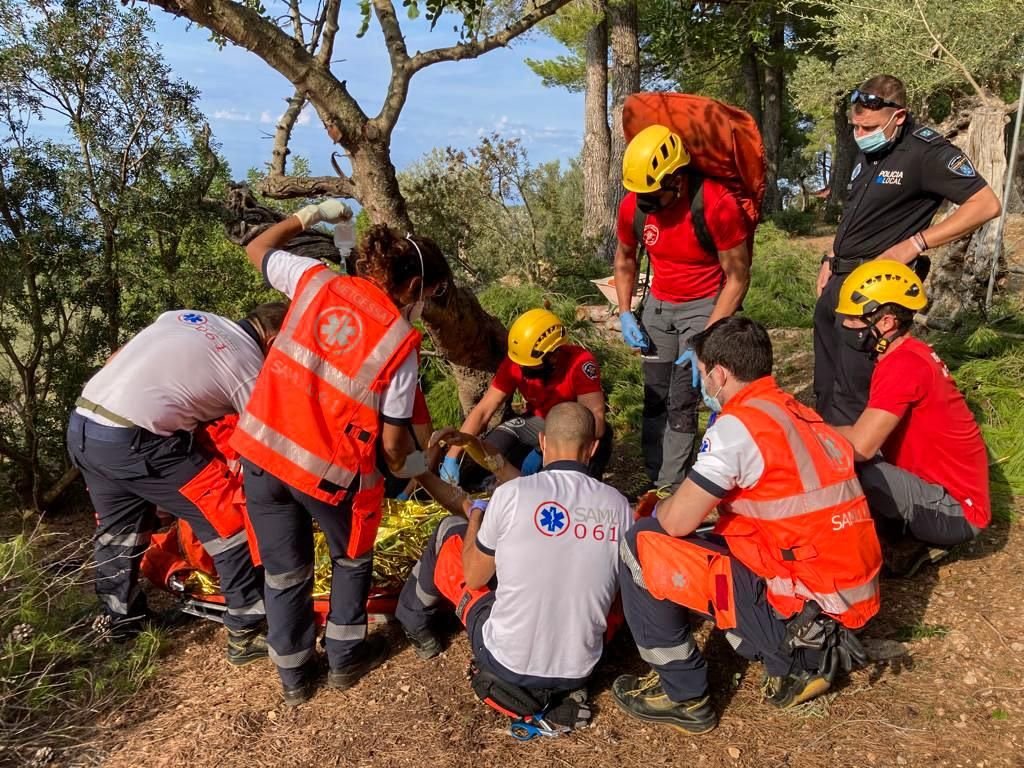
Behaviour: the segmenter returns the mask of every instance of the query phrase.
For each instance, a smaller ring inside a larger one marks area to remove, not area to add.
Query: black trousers
[[[839,334],[842,318],[835,313],[840,288],[847,274],[832,274],[815,306],[813,335],[814,343],[814,371],[813,384],[816,400],[816,409],[826,422],[835,425],[850,425],[855,423],[867,405],[875,359],[871,354],[855,350],[843,342]]]
[[[668,536],[655,518],[642,518],[624,537],[620,546],[620,590],[625,616],[640,655],[659,675],[663,689],[671,701],[679,702],[701,697],[707,693],[707,664],[693,638],[690,623],[691,610],[670,600],[656,598],[648,591],[646,570],[655,568],[672,570],[672,562],[641,562],[637,548],[637,537],[642,534]],[[731,558],[732,600],[737,626],[726,631],[726,638],[735,651],[746,659],[763,661],[768,675],[783,676],[798,668],[817,669],[819,654],[802,651],[795,655],[783,650],[787,624],[769,604],[764,580],[734,558]],[[729,552],[719,537],[693,535],[677,540],[710,553],[725,554]],[[699,613],[704,619],[712,618],[708,613]]]
[[[372,549],[365,555],[353,560],[346,555],[352,530],[352,510],[350,497],[333,506],[296,490],[270,473],[243,461],[244,481],[248,510],[265,570],[265,597],[268,627],[267,638],[270,658],[277,667],[282,683],[289,688],[303,683],[302,668],[315,654],[316,629],[313,605],[314,555],[313,520],[325,535],[331,559],[330,609],[323,641],[331,668],[340,669],[351,663],[367,632],[366,604],[372,580]]]
[[[205,467],[209,461],[194,447],[190,435],[162,437],[137,428],[106,427],[72,412],[67,433],[69,456],[82,473],[98,518],[95,546],[96,572],[96,591],[107,612],[117,620],[140,618],[146,614],[146,599],[138,585],[139,564],[157,526],[156,507],[188,522],[216,565],[227,607],[223,622],[231,629],[246,629],[260,625],[264,618],[262,570],[253,566],[244,530],[227,539],[221,538],[196,506],[178,491]]]
[[[485,436],[485,440],[498,449],[504,458],[519,467],[531,450],[540,451],[539,442],[539,433],[543,430],[544,419],[538,416],[512,418],[498,425]],[[614,437],[611,425],[606,422],[604,432],[599,441],[598,447],[588,466],[588,474],[597,479],[601,479],[611,456]]]

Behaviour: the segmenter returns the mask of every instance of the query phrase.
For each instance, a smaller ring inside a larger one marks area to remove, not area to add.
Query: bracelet
[[[911,239],[917,249],[919,255],[928,249],[928,246],[921,232],[919,232],[912,235]]]

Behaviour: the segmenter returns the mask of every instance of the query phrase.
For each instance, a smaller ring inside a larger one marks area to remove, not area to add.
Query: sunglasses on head
[[[863,92],[856,88],[850,95],[850,104],[859,104],[869,110],[876,111],[886,107],[898,109],[904,109],[903,105],[898,104],[877,95]]]

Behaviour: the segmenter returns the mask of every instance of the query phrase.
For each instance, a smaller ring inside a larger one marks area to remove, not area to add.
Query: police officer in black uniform
[[[849,194],[830,254],[823,259],[817,282],[818,299],[814,316],[814,386],[817,410],[830,424],[853,425],[866,406],[874,363],[873,351],[859,348],[856,334],[851,339],[834,312],[842,279],[863,262],[875,258],[892,259],[912,266],[920,274],[928,269],[924,251],[962,238],[1000,214],[1000,201],[966,155],[933,128],[917,125],[907,109],[905,85],[892,75],[873,76],[851,94],[851,119],[859,150],[850,181]],[[932,226],[931,219],[945,199],[960,206],[954,213]]]

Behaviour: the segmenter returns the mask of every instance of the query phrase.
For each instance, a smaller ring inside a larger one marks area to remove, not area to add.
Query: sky
[[[533,164],[577,156],[582,143],[583,95],[545,87],[523,60],[549,58],[566,52],[563,46],[536,31],[505,49],[496,49],[476,59],[434,64],[413,76],[407,101],[392,138],[392,159],[400,170],[420,159],[434,147],[471,147],[483,136],[495,130],[507,138],[521,139]],[[251,52],[230,45],[219,51],[205,30],[157,10],[150,11],[156,23],[155,38],[173,72],[202,91],[200,103],[236,179],[242,179],[250,167],[263,167],[270,157],[274,127],[292,92],[291,84]],[[374,18],[364,38],[355,38],[359,23],[357,3],[344,3],[332,69],[368,115],[376,114],[384,99],[390,68],[380,29]],[[313,174],[332,174],[329,159],[333,148],[315,112],[308,105],[295,127],[290,146],[292,153],[310,159]],[[424,20],[401,20],[410,53],[456,42],[451,20],[442,19],[432,33]],[[268,13],[277,14],[283,7],[279,0],[268,0]]]

